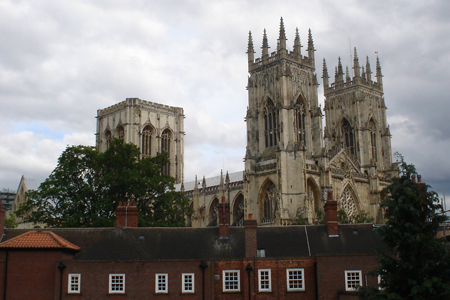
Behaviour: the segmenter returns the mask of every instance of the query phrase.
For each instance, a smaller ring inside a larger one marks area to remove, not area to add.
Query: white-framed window
[[[81,291],[81,274],[69,274],[68,277],[68,293],[80,293]]]
[[[238,270],[223,270],[223,291],[228,292],[240,291],[240,271]]]
[[[194,273],[182,273],[182,292],[185,293],[193,293],[195,292],[195,288]]]
[[[355,291],[357,287],[358,286],[362,286],[362,278],[361,271],[359,270],[352,270],[350,271],[345,271],[345,283],[346,291]]]
[[[302,268],[295,268],[293,269],[286,269],[287,289],[289,291],[303,291],[305,290],[304,281],[304,269]]]
[[[157,273],[159,274],[155,274],[155,292],[158,293],[168,293],[168,274],[166,273]]]
[[[109,274],[109,293],[125,293],[125,274]]]
[[[269,269],[259,269],[258,272],[258,288],[260,292],[270,292],[271,290],[271,270]]]

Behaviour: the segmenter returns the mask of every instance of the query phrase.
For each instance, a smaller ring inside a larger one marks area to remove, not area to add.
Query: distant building
[[[26,202],[27,198],[26,193],[32,190],[38,190],[39,186],[44,181],[42,180],[26,177],[22,175],[11,209],[12,212],[16,212],[22,204]],[[22,218],[16,217],[16,222],[19,228],[29,228],[33,227],[32,224],[23,222]]]
[[[16,192],[12,190],[8,189],[2,189],[4,190],[0,191],[0,198],[1,204],[2,202],[4,206],[7,211],[10,211],[12,207],[16,194]]]

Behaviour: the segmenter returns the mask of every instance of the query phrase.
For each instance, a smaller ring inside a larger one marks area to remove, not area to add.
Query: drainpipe
[[[205,270],[208,266],[206,262],[207,261],[201,261],[201,264],[198,266],[201,268],[202,272],[202,300],[205,300]]]
[[[7,277],[8,261],[8,256],[9,252],[7,251],[6,250],[5,256],[5,260],[4,277],[4,283],[3,296],[3,300],[6,300],[7,282]]]
[[[60,271],[60,295],[59,299],[62,300],[62,296],[63,292],[62,288],[63,278],[63,272],[66,267],[66,265],[61,261],[58,266],[58,268]]]
[[[253,270],[253,269],[250,263],[248,263],[245,270],[247,272],[248,278],[248,286],[249,296],[249,300],[251,300],[251,280],[250,282],[251,273]]]

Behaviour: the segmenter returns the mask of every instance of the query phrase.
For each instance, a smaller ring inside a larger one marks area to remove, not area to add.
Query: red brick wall
[[[368,275],[369,271],[375,269],[378,264],[377,261],[377,255],[342,255],[338,256],[317,256],[318,288],[319,300],[356,299],[356,293],[349,292],[345,292],[345,270],[362,270],[362,282],[365,287],[365,278],[366,276],[368,285],[373,286],[377,286],[377,278],[373,276]]]
[[[73,255],[63,253],[59,251],[30,251],[25,250],[21,251],[8,251],[7,263],[8,265],[6,283],[6,299],[11,300],[20,300],[59,299],[55,296],[59,295],[59,271],[57,267],[60,260],[68,259]],[[0,291],[1,296],[3,296],[5,283],[5,265],[6,253],[2,251],[2,257]]]

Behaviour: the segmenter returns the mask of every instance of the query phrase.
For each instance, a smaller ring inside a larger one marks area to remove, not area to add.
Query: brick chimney
[[[119,202],[119,204],[116,210],[116,226],[125,227],[138,227],[138,210],[136,204],[136,202],[132,201],[128,202],[126,201],[122,201],[124,202]]]
[[[6,210],[0,199],[0,241],[2,240],[4,232],[4,223],[6,214]]]
[[[218,208],[218,219],[217,221],[219,229],[219,234],[220,238],[228,238],[229,232],[229,218],[230,220],[229,209],[230,211],[229,203],[227,203],[225,198],[226,197],[222,196],[222,201],[219,203]]]
[[[324,206],[325,216],[327,228],[329,236],[338,236],[339,228],[338,230],[337,213],[337,201],[333,200],[333,198],[332,191],[328,191],[327,200]]]
[[[256,257],[257,253],[257,221],[253,219],[252,214],[249,214],[247,220],[244,220],[245,242],[245,257],[248,258]]]

